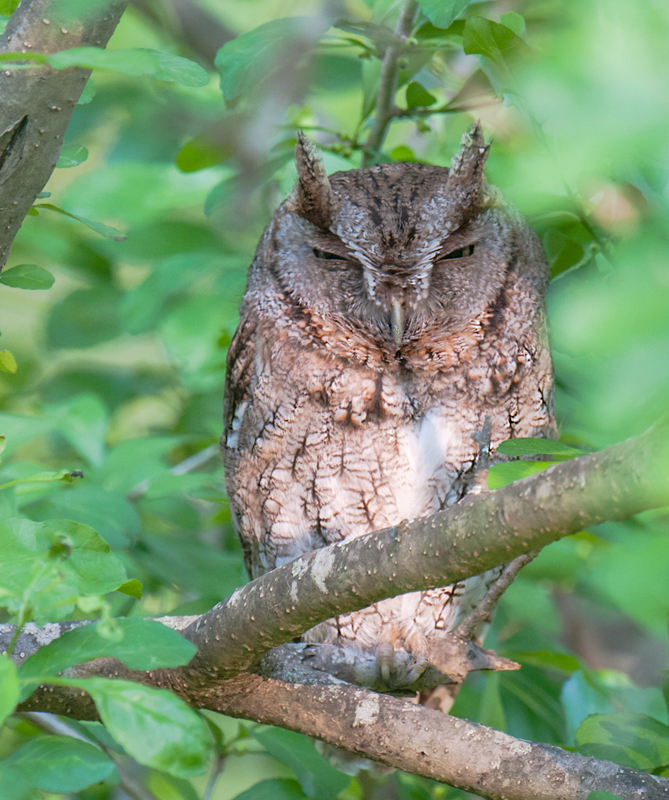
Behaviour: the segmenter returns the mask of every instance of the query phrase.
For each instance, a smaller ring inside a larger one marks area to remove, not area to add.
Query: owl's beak
[[[395,345],[399,348],[401,346],[404,334],[404,325],[405,317],[403,303],[397,297],[393,297],[391,304],[391,325],[392,333]]]

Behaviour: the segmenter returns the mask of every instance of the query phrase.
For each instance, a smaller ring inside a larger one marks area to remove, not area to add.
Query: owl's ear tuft
[[[298,132],[296,148],[296,162],[298,174],[297,195],[297,212],[318,227],[327,230],[331,225],[334,214],[335,204],[331,186],[321,158],[315,145],[303,133]]]
[[[447,183],[447,190],[450,195],[456,197],[473,208],[477,207],[483,199],[485,188],[485,165],[491,145],[485,142],[480,121],[477,121],[471,129],[462,136],[461,148],[452,160]]]

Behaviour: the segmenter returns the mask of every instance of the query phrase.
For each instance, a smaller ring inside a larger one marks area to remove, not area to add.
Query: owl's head
[[[454,330],[483,313],[498,295],[508,269],[523,260],[522,245],[529,229],[524,220],[504,203],[498,191],[486,184],[484,168],[489,148],[477,123],[463,138],[461,150],[453,159],[450,169],[411,163],[388,164],[327,175],[315,146],[303,135],[298,136],[296,155],[298,178],[296,189],[275,214],[263,252],[263,260],[282,293],[294,303],[364,331],[389,348],[396,349],[430,325]]]

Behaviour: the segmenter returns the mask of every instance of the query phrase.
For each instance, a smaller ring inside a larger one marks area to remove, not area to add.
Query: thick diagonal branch
[[[6,262],[14,239],[28,211],[52,174],[60,154],[66,129],[75,106],[90,74],[90,70],[74,67],[59,71],[47,66],[19,69],[10,62],[4,62],[0,71],[0,217],[0,270]],[[79,46],[105,47],[120,19],[128,0],[95,0],[85,11],[74,14],[62,0],[22,0],[9,22],[0,40],[0,53],[52,53]]]
[[[549,745],[521,740],[495,730],[396,698],[341,683],[321,672],[309,683],[298,685],[246,675],[221,683],[214,681],[200,690],[183,695],[192,705],[228,715],[293,729],[391,766],[446,783],[492,800],[586,800],[592,791],[608,792],[624,800],[669,800],[669,781],[605,761],[586,757]],[[95,718],[95,705],[81,691],[63,687],[44,687],[23,704],[23,710],[44,710],[81,718]],[[144,683],[162,684],[143,673]],[[107,677],[115,677],[115,671],[108,671]]]
[[[564,463],[498,491],[469,498],[446,512],[308,555],[251,583],[185,629],[199,647],[198,656],[185,668],[134,674],[109,658],[78,668],[78,674],[123,677],[174,690],[195,706],[297,730],[393,766],[454,785],[484,797],[517,800],[585,800],[591,791],[605,791],[627,800],[669,800],[669,781],[542,744],[529,742],[395,698],[348,685],[302,661],[284,671],[270,665],[268,676],[239,673],[257,663],[261,653],[342,609],[353,610],[394,593],[457,581],[582,528],[606,520],[627,518],[644,510],[669,504],[669,424],[666,420],[641,436],[592,455]],[[40,687],[21,710],[46,710],[84,719],[96,715],[91,699],[68,687]]]
[[[184,633],[198,647],[198,654],[190,666],[191,673],[228,677],[251,668],[265,652],[304,633],[309,628],[333,616],[354,611],[391,596],[451,584],[511,560],[558,539],[604,521],[626,519],[645,510],[669,504],[669,421],[664,420],[642,435],[599,452],[550,467],[543,472],[493,492],[469,496],[453,507],[427,518],[403,522],[395,527],[312,552],[247,584],[195,622]]]

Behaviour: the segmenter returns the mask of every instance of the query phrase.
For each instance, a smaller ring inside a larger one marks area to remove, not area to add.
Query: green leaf
[[[615,706],[603,687],[586,671],[578,670],[563,684],[560,694],[560,699],[566,722],[567,743],[573,745],[577,729],[584,720],[591,714],[606,714],[615,710]]]
[[[378,59],[365,59],[362,64],[362,78],[363,100],[362,105],[361,118],[365,119],[371,114],[375,107],[381,70],[381,61]]]
[[[4,431],[5,436],[6,456],[13,452],[23,444],[43,435],[51,430],[51,423],[40,416],[35,416],[12,414],[0,412],[0,429]]]
[[[7,764],[7,759],[0,760],[0,796],[5,800],[40,800],[42,796],[31,784],[27,777],[18,769]]]
[[[131,335],[150,330],[159,322],[166,302],[169,298],[191,287],[211,267],[215,257],[212,253],[189,252],[175,255],[157,264],[147,278],[138,286],[126,294],[121,304],[120,311],[123,326]]]
[[[143,587],[141,582],[136,579],[132,579],[118,587],[116,591],[123,593],[136,599],[141,599],[143,592]]]
[[[569,673],[571,673],[579,669],[580,665],[576,658],[570,655],[545,649],[533,651],[513,651],[513,656],[509,656],[520,661],[524,664],[553,669]]]
[[[96,92],[96,87],[94,82],[92,78],[89,78],[81,94],[77,104],[84,105],[90,103],[95,96]]]
[[[330,800],[346,788],[350,782],[350,777],[336,770],[316,749],[312,742],[304,735],[290,731],[271,727],[258,727],[250,730],[250,734],[261,743],[273,758],[293,770],[303,791],[307,796],[316,800]]]
[[[131,49],[109,50],[93,47],[80,47],[64,50],[45,57],[48,63],[57,70],[76,66],[92,69],[96,68],[115,71],[130,75],[144,75],[163,81],[174,82],[191,87],[205,86],[209,81],[209,75],[203,67],[188,59],[150,49]]]
[[[316,43],[330,26],[331,22],[322,17],[289,17],[272,20],[225,43],[219,50],[216,56],[215,63],[221,78],[221,91],[226,101],[232,101],[265,80],[287,63],[292,63],[296,46],[300,49],[309,42]]]
[[[187,299],[162,320],[159,329],[160,338],[171,362],[180,369],[180,382],[190,388],[202,391],[210,391],[223,385],[225,354],[219,343],[223,331],[221,325],[220,301],[213,295],[208,296],[204,295]]]
[[[23,603],[28,603],[33,617],[38,623],[60,619],[71,611],[78,596],[101,595],[114,590],[128,579],[123,565],[111,552],[106,542],[90,527],[67,520],[50,520],[40,523],[25,519],[8,519],[0,522],[0,562],[4,566],[0,573],[0,604],[16,612]]]
[[[116,773],[115,765],[98,747],[72,737],[60,736],[39,736],[21,746],[6,759],[4,763],[20,772],[34,786],[44,791],[62,793],[77,792],[93,784],[104,780]]]
[[[139,534],[141,525],[138,514],[134,506],[118,493],[91,486],[80,486],[51,496],[36,509],[31,509],[31,518],[44,520],[53,517],[73,519],[92,527],[114,548],[122,548],[127,546],[131,540]]]
[[[207,727],[199,715],[182,700],[168,691],[152,688],[128,681],[91,678],[77,680],[58,678],[56,682],[78,687],[91,695],[103,722],[115,740],[141,764],[181,777],[203,774],[213,747]]]
[[[62,470],[57,472],[48,472],[38,473],[34,475],[23,478],[13,480],[0,485],[0,490],[17,485],[45,482],[59,482],[72,483],[75,478],[82,477],[82,473],[73,473],[66,470]]]
[[[68,631],[27,658],[20,668],[19,675],[23,679],[59,674],[68,668],[97,658],[108,657],[117,659],[131,669],[146,671],[161,667],[175,667],[187,664],[196,653],[196,647],[172,629],[154,620],[129,617],[115,620],[112,630],[100,623],[87,625]]]
[[[20,0],[0,0],[0,13],[4,16],[10,17],[14,12],[18,6]]]
[[[198,137],[187,142],[181,149],[176,157],[176,166],[183,172],[193,172],[213,166],[222,162],[232,154],[231,150],[227,152],[218,144],[211,141],[204,137]]]
[[[405,145],[400,145],[396,147],[388,154],[393,160],[403,162],[414,162],[417,160],[415,155],[409,147]]]
[[[7,350],[2,350],[0,353],[0,371],[15,374],[18,368],[15,358],[12,353]]]
[[[420,83],[413,81],[408,84],[406,95],[407,106],[410,108],[430,106],[437,102],[436,98],[426,90],[424,88]]]
[[[522,99],[518,93],[511,69],[519,58],[532,52],[525,42],[507,26],[478,16],[467,18],[463,34],[463,48],[465,53],[480,55],[481,67],[498,95],[506,95],[513,98],[516,105],[525,113]]]
[[[493,61],[500,62],[512,51],[519,38],[509,27],[479,16],[472,16],[466,22],[463,37],[463,48],[465,53],[482,55]]]
[[[515,457],[540,454],[577,456],[584,455],[583,451],[562,443],[542,438],[521,437],[503,441],[496,450],[505,455]]]
[[[586,262],[590,257],[585,251],[581,244],[566,236],[560,231],[555,228],[549,228],[544,235],[542,240],[551,270],[551,279],[570,268],[582,262]]]
[[[278,155],[270,159],[254,169],[245,176],[237,175],[226,178],[212,189],[205,201],[204,210],[206,215],[211,215],[213,211],[231,201],[236,197],[242,181],[251,181],[256,186],[261,186],[269,180],[293,158],[293,151],[285,150]]]
[[[578,752],[588,756],[613,761],[625,766],[647,771],[669,764],[669,727],[650,716],[626,712],[618,713],[591,715],[583,721],[576,732],[575,741]]]
[[[559,462],[549,461],[540,462],[530,461],[514,461],[506,463],[498,464],[491,467],[488,472],[488,489],[494,490],[542,471]]]
[[[485,686],[481,698],[479,714],[477,718],[482,724],[502,730],[507,728],[506,715],[500,689],[500,677],[498,672],[491,672],[486,675]]]
[[[449,27],[454,20],[469,6],[472,0],[419,0],[419,5],[427,17],[436,27],[444,29]]]
[[[247,581],[242,560],[238,554],[218,551],[197,541],[186,539],[182,536],[173,536],[147,537],[145,543],[146,553],[137,555],[155,575],[162,577],[165,581],[187,590],[194,591],[203,596],[222,600]]]
[[[55,277],[47,270],[34,264],[23,264],[3,271],[0,275],[0,282],[8,287],[25,289],[30,290],[45,290],[50,288],[55,282]]]
[[[291,779],[270,779],[260,781],[233,798],[233,800],[304,800],[308,797],[302,790],[299,783]]]
[[[49,343],[54,348],[87,348],[116,337],[122,333],[119,318],[119,306],[123,295],[117,288],[107,285],[99,285],[89,289],[76,290],[52,307],[47,322],[47,331]]]
[[[106,434],[109,423],[109,416],[106,408],[97,395],[89,394],[82,394],[74,397],[64,403],[49,407],[46,411],[45,416],[53,421],[54,428],[60,431],[74,449],[94,466],[100,466],[104,460]]]
[[[64,145],[55,168],[69,168],[77,166],[87,160],[88,156],[88,152],[87,148],[81,145]]]
[[[525,20],[521,14],[514,12],[509,12],[500,15],[500,22],[515,33],[517,36],[522,37],[525,32]]]
[[[588,794],[587,800],[623,800],[619,796],[608,792],[602,791],[595,791]]]
[[[162,437],[140,437],[119,442],[109,453],[100,474],[100,480],[109,491],[114,491],[126,496],[137,484],[146,480],[166,468],[165,459],[166,454],[184,441],[182,437],[174,436]]]
[[[106,238],[116,241],[123,241],[127,238],[122,232],[115,228],[68,212],[50,203],[39,203],[36,207],[49,209],[56,212],[83,223],[97,233]]]
[[[3,724],[8,715],[12,713],[19,700],[19,685],[16,668],[13,662],[6,656],[0,654],[0,726]]]

